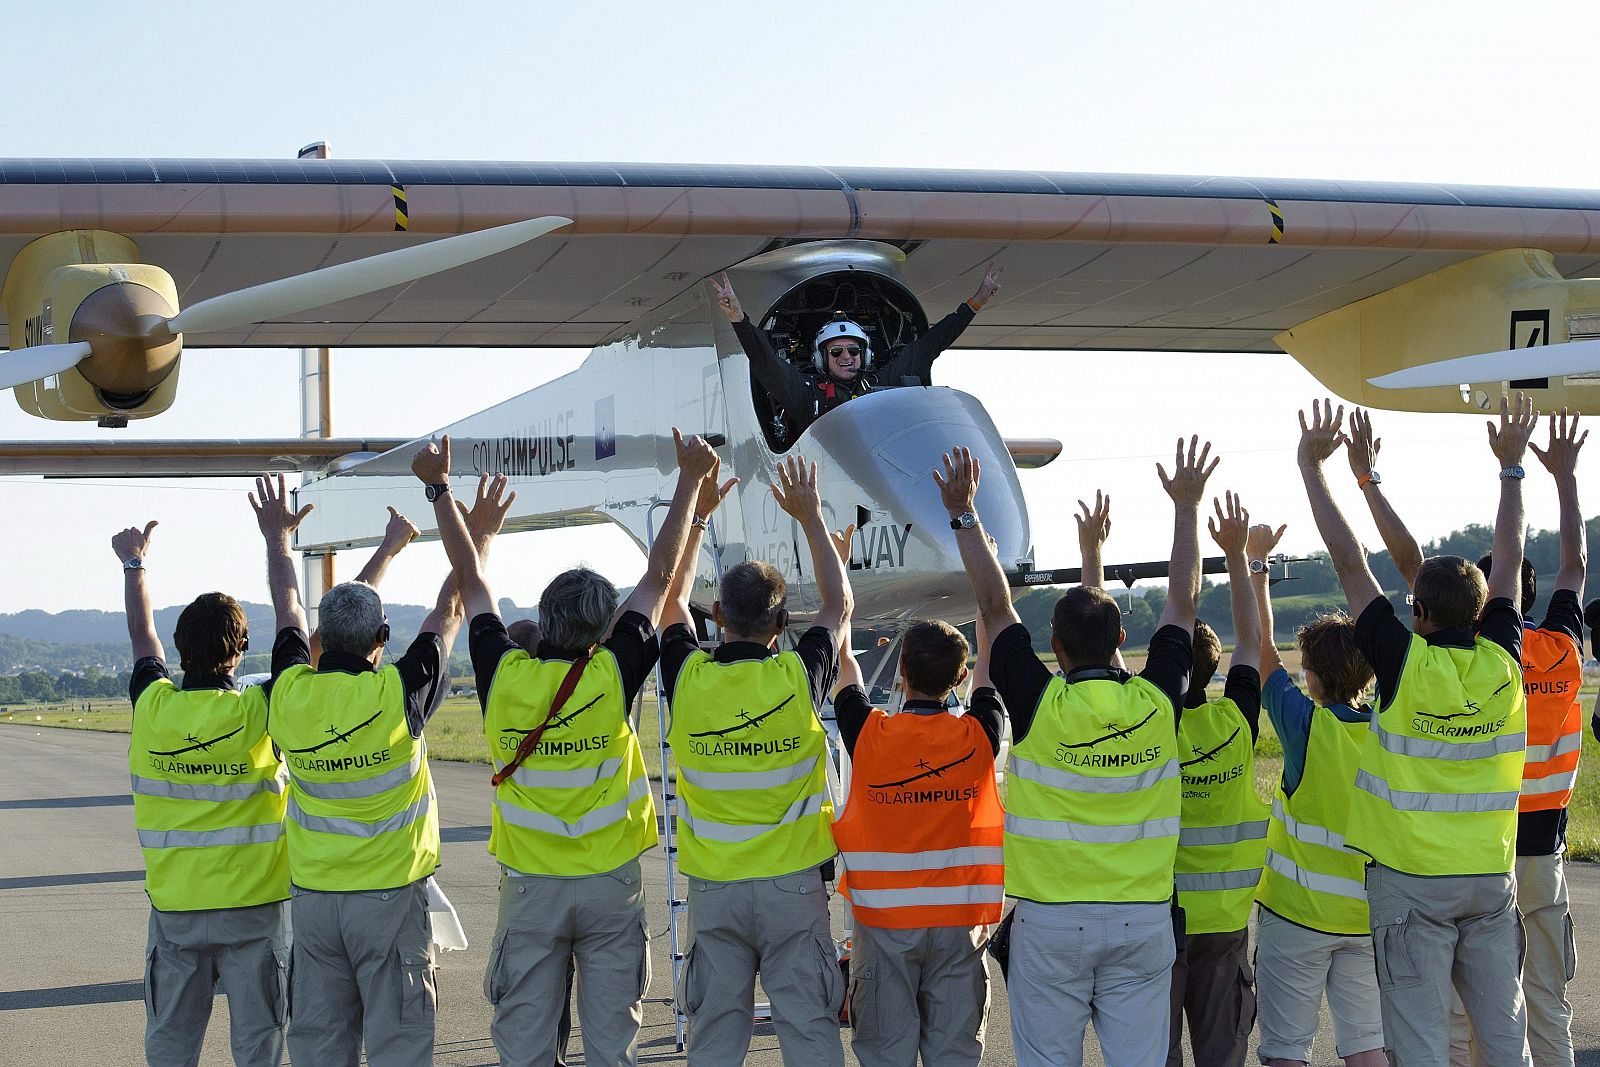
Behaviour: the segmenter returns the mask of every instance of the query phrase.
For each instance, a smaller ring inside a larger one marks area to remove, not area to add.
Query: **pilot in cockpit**
[[[811,367],[803,370],[780,355],[765,332],[758,328],[744,312],[727,274],[711,279],[720,307],[728,317],[751,364],[753,374],[770,397],[786,432],[778,435],[792,441],[823,413],[873,389],[907,384],[930,385],[931,362],[954,343],[984,304],[999,290],[1000,266],[990,263],[974,295],[897,352],[881,366],[874,366],[874,353],[866,329],[850,319],[837,317],[820,328],[813,342]]]

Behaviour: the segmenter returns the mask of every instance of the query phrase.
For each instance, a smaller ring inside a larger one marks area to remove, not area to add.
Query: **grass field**
[[[15,706],[0,713],[0,724],[81,729],[127,733],[130,729],[131,709],[125,700],[67,704]],[[1600,745],[1586,728],[1578,783],[1570,809],[1568,836],[1571,858],[1600,862]],[[488,763],[478,702],[475,697],[451,697],[426,728],[430,755],[437,759]],[[1257,787],[1264,800],[1272,798],[1282,763],[1282,748],[1265,715],[1257,751]],[[659,731],[656,704],[652,688],[644,695],[639,735],[652,778],[660,778],[658,747]],[[1592,706],[1593,687],[1585,689],[1584,706]]]

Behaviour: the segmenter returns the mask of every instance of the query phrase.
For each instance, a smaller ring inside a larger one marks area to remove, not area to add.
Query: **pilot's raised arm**
[[[795,436],[816,417],[810,413],[812,406],[812,394],[816,391],[810,378],[778,353],[765,332],[757,327],[743,310],[726,273],[710,279],[717,296],[719,306],[732,324],[743,350],[750,361],[753,375],[777,407],[799,422],[793,429]]]
[[[883,367],[876,370],[874,376],[879,385],[889,387],[911,384],[931,386],[931,366],[933,361],[957,340],[976,315],[1000,288],[999,278],[1002,267],[990,262],[974,295],[899,351]]]

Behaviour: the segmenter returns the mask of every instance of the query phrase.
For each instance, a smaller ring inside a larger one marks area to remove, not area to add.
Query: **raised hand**
[[[844,564],[848,566],[851,555],[851,549],[857,529],[856,524],[851,523],[842,530],[831,532],[830,536],[840,560]]]
[[[1381,446],[1381,439],[1374,438],[1370,414],[1363,409],[1357,408],[1351,412],[1348,436],[1346,440],[1346,453],[1353,474],[1359,479],[1375,470]]]
[[[256,514],[258,526],[265,539],[287,539],[298,527],[305,517],[314,510],[314,505],[308,503],[297,512],[291,511],[284,475],[278,474],[275,482],[269,475],[256,478],[256,491],[249,493],[248,498]]]
[[[1245,550],[1248,559],[1266,561],[1278,544],[1286,529],[1286,525],[1280,525],[1275,532],[1269,525],[1258,524],[1250,527],[1247,536]]]
[[[1539,416],[1533,405],[1532,398],[1519,391],[1514,400],[1502,396],[1500,417],[1497,424],[1492,420],[1487,423],[1490,447],[1503,469],[1520,465]]]
[[[953,446],[951,452],[942,455],[943,475],[937,468],[932,473],[939,488],[942,502],[952,518],[968,512],[975,512],[975,496],[981,474],[979,461],[967,447]]]
[[[1186,456],[1182,438],[1177,441],[1173,474],[1169,477],[1162,465],[1158,462],[1157,470],[1164,489],[1176,504],[1197,507],[1204,495],[1205,483],[1221,458],[1210,458],[1211,443],[1207,442],[1201,447],[1197,434],[1190,439]]]
[[[1095,496],[1095,502],[1092,510],[1084,500],[1077,501],[1080,512],[1076,517],[1080,547],[1086,552],[1103,545],[1108,539],[1111,527],[1110,508],[1111,502],[1110,494],[1097,490]]]
[[[460,501],[456,501],[456,506],[475,545],[481,545],[498,534],[509,511],[517,496],[515,491],[507,493],[508,479],[504,473],[493,476],[492,481],[488,474],[480,475],[474,502],[470,509]]]
[[[986,271],[974,295],[971,299],[972,304],[980,308],[1001,288],[999,280],[1002,269],[997,263],[991,262],[987,267]]]
[[[1344,408],[1341,403],[1335,412],[1331,398],[1313,402],[1311,422],[1308,426],[1305,410],[1299,411],[1299,420],[1302,433],[1298,448],[1297,459],[1301,467],[1319,467],[1347,440],[1340,428],[1344,418]]]
[[[409,518],[399,512],[392,506],[388,506],[389,515],[382,541],[383,546],[393,552],[398,552],[419,536],[419,529]]]
[[[450,438],[446,435],[437,443],[430,441],[414,455],[411,465],[412,472],[425,484],[445,484],[449,482],[450,460]]]
[[[704,478],[716,469],[720,461],[716,452],[701,436],[695,435],[685,438],[677,427],[673,427],[673,435],[678,466],[680,476],[697,480]]]
[[[701,482],[693,516],[702,521],[708,520],[721,504],[739,481],[736,476],[719,485],[717,480],[720,467],[719,456]]]
[[[142,531],[137,527],[129,527],[113,535],[111,542],[112,548],[120,563],[136,558],[142,560],[148,556],[152,532],[159,522],[153,519],[145,525]]]
[[[778,480],[772,484],[772,492],[781,509],[793,518],[802,522],[811,517],[821,515],[821,503],[817,485],[817,465],[813,462],[808,464],[798,456],[788,456],[777,465]]]
[[[1529,447],[1547,470],[1557,478],[1574,477],[1578,454],[1587,438],[1588,430],[1578,433],[1579,415],[1569,413],[1569,409],[1564,407],[1557,413],[1552,413],[1548,418],[1549,442],[1545,449],[1541,449],[1530,441]]]
[[[726,272],[722,273],[720,280],[713,275],[709,280],[716,294],[719,307],[731,322],[737,322],[745,316],[742,307]]]
[[[1237,493],[1225,492],[1226,511],[1222,501],[1214,498],[1215,517],[1208,519],[1208,530],[1212,538],[1227,555],[1244,554],[1250,528],[1248,511],[1243,508]]]

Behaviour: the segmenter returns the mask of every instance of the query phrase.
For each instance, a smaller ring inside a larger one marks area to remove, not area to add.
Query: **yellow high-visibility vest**
[[[593,653],[572,693],[523,763],[495,789],[489,851],[514,872],[571,877],[613,871],[657,843],[653,799],[639,743],[630,723],[621,676],[614,655],[602,646]],[[499,771],[510,761],[526,734],[545,722],[559,688],[571,667],[571,661],[534,659],[519,649],[505,654],[496,666],[483,721],[492,764]]]
[[[430,875],[438,865],[440,842],[438,817],[423,739],[412,737],[406,720],[404,682],[392,664],[367,673],[317,672],[308,665],[296,665],[280,674],[271,693],[269,728],[290,772],[287,824],[291,875],[295,886],[311,890],[342,891],[396,888]]]
[[[146,865],[146,887],[153,906],[160,911],[186,911],[253,906],[287,899],[290,887],[284,828],[286,776],[267,736],[267,706],[259,688],[181,690],[162,678],[146,686],[135,705],[129,749],[129,765],[136,826]]]
[[[1254,783],[1254,742],[1249,723],[1233,700],[1221,698],[1184,710],[1178,726],[1178,750],[1182,785],[1181,824],[1174,878],[1180,906],[1185,910],[1187,932],[1199,934],[1231,932],[1246,929],[1265,857],[1269,807],[1256,794]]]
[[[1171,899],[1180,823],[1180,778],[1174,710],[1168,697],[1151,682],[1137,676],[1124,682],[1104,677],[1078,681],[1052,680],[1041,699],[1029,732],[1012,750],[1009,762],[1005,845],[1006,895],[1041,902],[1159,902]]]
[[[1281,775],[1271,813],[1265,869],[1256,897],[1261,904],[1276,914],[1306,928],[1336,935],[1366,936],[1370,929],[1364,869],[1367,859],[1344,845],[1354,783],[1364,739],[1369,729],[1367,721],[1345,722],[1327,707],[1314,708],[1301,780],[1293,794],[1285,794]]]
[[[1348,844],[1381,864],[1409,874],[1427,876],[1509,873],[1514,867],[1517,812],[1526,742],[1526,713],[1520,664],[1500,646],[1479,636],[1469,649],[1432,645],[1413,634],[1396,691],[1376,716],[1364,745],[1357,773],[1347,836]]]
[[[685,660],[674,691],[669,741],[679,764],[678,787],[681,809],[677,820],[679,860],[686,875],[706,880],[731,881],[776,877],[815,867],[837,853],[830,829],[834,808],[827,786],[825,733],[813,707],[805,665],[792,650],[767,658],[720,662],[699,649]]]

